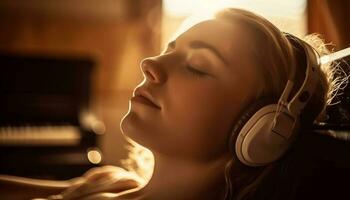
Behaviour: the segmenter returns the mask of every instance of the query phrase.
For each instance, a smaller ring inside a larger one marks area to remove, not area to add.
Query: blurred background
[[[128,109],[128,102],[134,88],[143,79],[138,64],[145,57],[157,55],[182,22],[190,15],[229,6],[244,8],[263,15],[284,31],[300,36],[315,32],[321,34],[327,42],[332,42],[331,49],[338,50],[350,46],[349,24],[350,18],[350,2],[337,0],[330,1],[306,0],[173,0],[57,0],[0,0],[0,173],[42,178],[65,179],[80,175],[91,167],[108,164],[120,165],[120,160],[127,157],[126,142],[119,129],[119,122]],[[341,127],[349,123],[350,98],[348,88],[343,88],[344,95],[336,99],[342,103],[329,108],[330,115],[326,122]]]

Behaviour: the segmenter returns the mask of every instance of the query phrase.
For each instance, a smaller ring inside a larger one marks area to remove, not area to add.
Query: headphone
[[[289,98],[294,82],[294,78],[289,78],[277,104],[264,104],[264,106],[258,105],[251,106],[241,117],[233,130],[231,137],[236,135],[235,150],[237,157],[243,164],[250,166],[263,166],[275,161],[281,157],[286,151],[297,134],[300,124],[300,114],[314,92],[319,79],[317,71],[319,67],[320,63],[318,54],[311,46],[304,42],[300,42],[300,40],[291,34],[284,33],[287,38],[290,42],[296,42],[301,48],[306,56],[305,60],[306,68],[305,78],[300,88],[292,98]],[[264,103],[258,102],[257,104],[262,104]],[[230,141],[234,141],[232,137]],[[238,136],[236,133],[239,131]]]

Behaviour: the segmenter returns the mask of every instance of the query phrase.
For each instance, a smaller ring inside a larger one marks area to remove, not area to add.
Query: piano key
[[[67,126],[35,126],[13,127],[0,127],[0,145],[5,146],[37,145],[42,146],[60,145],[67,146],[71,146],[79,144],[81,139],[81,134],[79,128],[74,126],[70,126],[66,125]]]

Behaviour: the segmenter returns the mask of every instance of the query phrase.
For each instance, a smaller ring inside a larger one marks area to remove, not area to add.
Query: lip
[[[131,97],[131,101],[135,101],[158,109],[162,109],[161,108],[156,102],[154,99],[154,97],[146,90],[141,88],[137,88],[134,92],[134,94],[132,98]]]

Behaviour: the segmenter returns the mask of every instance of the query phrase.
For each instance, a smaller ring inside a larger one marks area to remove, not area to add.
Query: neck
[[[161,155],[154,153],[155,161],[154,171],[151,180],[141,189],[128,195],[133,199],[140,199],[165,200],[163,199],[172,200],[186,200],[203,199],[201,200],[210,199],[219,199],[223,194],[225,187],[224,169],[228,159],[227,155],[221,157],[214,160],[197,162],[191,161],[187,161],[171,158],[167,156]]]

